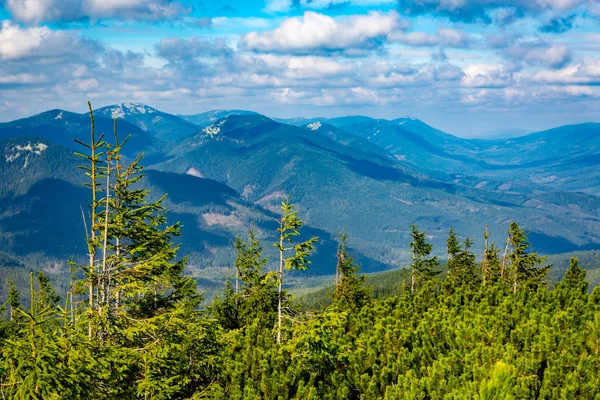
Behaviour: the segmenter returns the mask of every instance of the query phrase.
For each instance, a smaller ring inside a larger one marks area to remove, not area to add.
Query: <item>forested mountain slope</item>
[[[508,220],[518,220],[528,229],[536,233],[534,245],[543,252],[557,250],[556,243],[545,247],[545,242],[555,236],[561,240],[560,252],[597,245],[595,237],[582,235],[581,225],[594,231],[599,217],[596,210],[588,205],[596,197],[564,195],[569,201],[560,201],[561,195],[549,197],[492,191],[428,176],[420,169],[391,158],[381,151],[362,144],[365,139],[351,138],[325,124],[316,122],[302,128],[281,124],[261,116],[231,116],[206,127],[202,133],[188,139],[169,153],[170,160],[152,167],[178,173],[193,173],[225,183],[241,193],[249,200],[267,208],[277,207],[279,201],[289,194],[301,205],[309,222],[333,233],[348,225],[359,249],[382,262],[400,266],[406,259],[407,228],[413,220],[427,230],[437,244],[443,243],[447,229],[452,225],[460,232],[482,230],[486,223],[490,225],[493,238],[502,243]],[[475,237],[476,242],[481,244],[481,237]],[[576,225],[566,222],[577,220]]]
[[[597,169],[594,165],[596,132],[594,124],[560,128],[507,141],[468,140],[449,135],[409,116],[390,121],[358,116],[352,117],[285,120],[284,124],[246,110],[223,110],[182,117],[173,116],[142,104],[121,104],[102,108],[95,115],[96,130],[112,142],[113,116],[118,117],[117,127],[121,138],[131,135],[124,152],[129,157],[145,151],[149,180],[156,193],[170,193],[169,204],[194,238],[183,244],[197,267],[212,266],[219,276],[226,275],[224,267],[233,257],[224,247],[241,229],[255,223],[263,232],[274,230],[260,225],[272,219],[282,199],[289,195],[297,202],[308,223],[330,238],[347,226],[357,250],[365,254],[365,268],[373,270],[404,266],[408,261],[408,226],[414,221],[427,232],[439,249],[451,225],[460,233],[481,231],[489,223],[492,241],[503,244],[508,223],[516,219],[530,232],[534,247],[542,252],[555,253],[600,248],[600,204],[597,197],[564,189],[585,187],[592,194],[600,185],[593,180]],[[42,210],[51,206],[58,211],[81,198],[80,176],[74,173],[78,161],[70,152],[81,147],[71,139],[85,140],[89,135],[89,115],[53,110],[32,117],[0,124],[2,159],[2,205],[4,212],[0,221],[5,251],[29,252],[17,242],[25,242],[32,227],[23,221],[44,217]],[[65,228],[66,240],[82,226],[76,211],[68,214],[72,228]],[[39,221],[40,235],[52,226],[51,222]],[[522,160],[536,167],[520,166],[516,154],[522,154]],[[482,246],[482,234],[474,237],[476,246]],[[328,270],[318,265],[315,271]],[[61,243],[48,248],[60,249]],[[585,169],[577,160],[587,163]],[[56,255],[66,256],[56,249]]]

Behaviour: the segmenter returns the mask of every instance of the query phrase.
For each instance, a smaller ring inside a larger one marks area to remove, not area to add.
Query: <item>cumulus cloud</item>
[[[326,15],[308,11],[300,18],[288,18],[276,29],[264,32],[251,32],[243,36],[240,43],[242,48],[258,52],[288,53],[290,54],[341,53],[348,55],[363,55],[368,51],[380,48],[389,34],[399,29],[407,27],[406,23],[401,20],[397,12],[392,11],[388,13],[372,12],[366,15],[354,15],[337,20]]]
[[[569,85],[592,85],[596,86],[600,85],[600,57],[587,57],[582,60],[574,64],[558,70],[544,70],[536,72],[531,79],[538,82],[550,84]]]
[[[401,43],[412,46],[436,46],[459,47],[467,47],[471,41],[465,31],[446,28],[440,28],[436,34],[430,34],[422,32],[408,32],[398,31],[391,33],[388,37],[389,41]]]
[[[73,21],[88,18],[93,19],[104,18],[127,19],[147,19],[154,20],[189,14],[193,8],[179,0],[5,0],[5,7],[11,13],[13,20],[29,24],[38,24],[43,22],[64,21]]]
[[[536,65],[548,66],[554,68],[561,68],[571,61],[572,55],[567,46],[560,44],[551,44],[538,39],[526,41],[520,41],[513,45],[508,47],[504,50],[504,54],[516,62],[524,61],[524,62]]]
[[[57,31],[53,31],[46,27],[41,27],[23,28],[9,21],[3,21],[0,27],[0,60],[25,59],[39,57],[48,57],[48,59],[59,59],[63,56],[80,51],[82,55],[86,55],[98,49],[98,45],[92,41],[83,39],[77,36],[67,32]]]
[[[464,87],[475,88],[502,88],[508,86],[514,82],[514,70],[503,64],[473,64],[468,66],[464,70],[464,76],[461,83]]]

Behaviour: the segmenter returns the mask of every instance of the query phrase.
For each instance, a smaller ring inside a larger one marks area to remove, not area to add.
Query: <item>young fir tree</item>
[[[338,281],[335,288],[334,297],[334,302],[343,308],[354,309],[358,309],[368,302],[369,296],[365,283],[365,276],[358,274],[360,267],[353,258],[348,255],[346,245],[348,235],[343,231],[340,236],[340,242],[337,255],[337,261]]]
[[[234,241],[234,247],[236,251],[235,268],[239,281],[235,291],[228,280],[222,300],[218,299],[211,307],[213,313],[222,326],[228,329],[236,329],[245,326],[255,319],[261,319],[266,325],[274,323],[278,304],[277,281],[275,272],[263,272],[267,262],[267,258],[263,256],[263,247],[257,238],[255,230],[251,228],[246,239],[237,236]]]
[[[482,285],[484,286],[489,283],[494,284],[500,280],[501,275],[502,263],[500,259],[499,252],[500,250],[496,247],[496,243],[494,241],[490,246],[489,239],[490,234],[488,225],[486,224],[484,235],[484,242],[485,240],[483,257],[481,267],[481,271]]]
[[[455,285],[459,283],[462,272],[462,265],[459,259],[459,255],[462,249],[457,235],[451,226],[449,233],[449,236],[447,240],[447,248],[448,260],[447,264],[448,270],[448,278]]]
[[[494,284],[500,281],[501,274],[501,270],[500,249],[496,248],[496,243],[492,243],[485,251],[485,261],[483,265],[484,267],[482,270],[482,282],[484,285],[489,284]]]
[[[12,321],[15,319],[16,311],[21,306],[20,299],[21,294],[20,292],[12,280],[8,280],[9,286],[9,290],[8,299],[7,303],[9,307],[9,320]]]
[[[516,222],[511,223],[508,233],[509,235],[509,243],[512,250],[508,256],[511,266],[512,290],[516,293],[518,285],[520,285],[534,289],[540,286],[545,279],[550,265],[542,266],[542,264],[546,259],[546,257],[541,257],[535,252],[531,252],[531,246],[526,232],[519,227]]]
[[[149,398],[177,397],[211,383],[216,366],[213,361],[207,365],[217,348],[214,323],[200,320],[197,309],[201,298],[196,292],[194,280],[184,274],[186,259],[177,259],[178,246],[173,243],[173,238],[180,235],[180,223],[168,225],[167,212],[163,205],[166,195],[156,200],[150,200],[150,191],[141,185],[143,177],[142,155],[126,160],[121,153],[126,141],[120,142],[115,130],[113,145],[95,137],[91,105],[90,114],[92,125],[91,144],[80,143],[88,150],[88,154],[79,154],[90,163],[84,168],[89,178],[92,197],[86,222],[89,254],[89,263],[85,268],[88,299],[87,308],[81,319],[88,323],[88,337],[96,340],[103,349],[111,345],[110,356],[104,360],[103,368],[110,370],[122,370],[122,374],[107,374],[114,380],[111,385],[103,385],[102,397],[113,398],[115,392],[132,393]],[[208,347],[198,347],[198,343],[206,343]]]
[[[557,298],[562,308],[574,306],[582,307],[585,299],[588,287],[588,283],[586,280],[586,271],[579,266],[578,258],[571,258],[569,268],[566,272],[562,280],[555,285],[554,294]]]
[[[411,234],[412,240],[410,245],[412,253],[411,274],[411,293],[414,293],[420,281],[428,281],[440,273],[437,269],[439,266],[438,256],[430,257],[432,250],[432,244],[426,242],[426,233],[419,231],[417,226],[413,223],[411,226]]]
[[[281,338],[284,294],[283,289],[283,282],[284,270],[308,270],[310,262],[308,257],[314,248],[314,243],[318,240],[318,236],[299,243],[294,243],[294,238],[300,235],[300,229],[303,224],[294,209],[294,205],[290,203],[289,195],[285,202],[282,202],[282,215],[279,224],[278,232],[279,234],[279,241],[273,245],[279,250],[278,294],[278,311],[277,334],[277,343],[281,344]]]
[[[104,142],[104,134],[95,140],[93,113],[90,106],[90,116],[92,123],[91,144],[77,141],[89,150],[89,154],[78,154],[90,163],[83,168],[87,173],[92,194],[87,235],[89,252],[89,265],[85,268],[89,287],[89,305],[90,335],[94,326],[98,326],[98,335],[103,336],[111,323],[121,313],[123,317],[148,318],[175,308],[176,304],[183,301],[197,302],[194,283],[191,278],[183,275],[185,259],[176,260],[178,247],[173,244],[172,238],[180,235],[180,224],[167,225],[167,212],[162,204],[166,196],[149,202],[149,191],[138,184],[143,179],[142,154],[129,161],[125,161],[121,153],[127,139],[121,143],[114,124],[114,144]]]

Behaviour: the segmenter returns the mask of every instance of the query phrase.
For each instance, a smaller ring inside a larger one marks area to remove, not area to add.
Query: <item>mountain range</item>
[[[311,275],[332,275],[335,263],[336,235],[346,227],[354,253],[366,271],[377,271],[404,265],[408,262],[410,224],[414,222],[429,235],[436,252],[443,257],[448,230],[451,226],[462,235],[473,235],[478,252],[481,248],[485,226],[489,224],[492,239],[502,246],[510,220],[519,222],[529,232],[535,249],[548,254],[600,248],[600,124],[591,123],[567,126],[507,139],[462,139],[409,117],[388,120],[363,117],[275,119],[245,110],[217,110],[195,115],[175,116],[142,104],[127,103],[95,109],[96,132],[104,132],[111,141],[115,117],[120,138],[130,136],[125,156],[145,153],[146,183],[157,197],[167,192],[170,220],[183,222],[182,252],[190,255],[190,268],[195,275],[215,283],[231,273],[231,239],[254,224],[266,244],[274,240],[279,202],[290,194],[308,228],[306,233],[320,236]],[[81,162],[72,152],[82,150],[72,139],[89,140],[89,115],[52,110],[30,117],[0,124],[0,252],[35,267],[56,270],[71,256],[82,257],[85,247],[81,208],[87,200],[87,189],[82,186],[84,177],[75,167]]]

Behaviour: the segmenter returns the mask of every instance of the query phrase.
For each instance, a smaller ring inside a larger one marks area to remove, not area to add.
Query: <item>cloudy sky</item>
[[[362,115],[389,118],[411,115],[454,134],[468,136],[495,129],[519,128],[537,130],[570,123],[600,120],[600,0],[62,0],[0,0],[0,122],[55,108],[84,112],[88,98],[97,107],[120,102],[141,102],[171,113],[188,114],[223,108],[250,109],[276,117]]]

